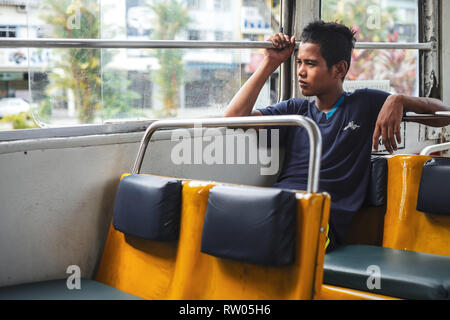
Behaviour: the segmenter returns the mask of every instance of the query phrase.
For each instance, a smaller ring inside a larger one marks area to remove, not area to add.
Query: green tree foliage
[[[29,111],[25,112],[22,112],[18,114],[8,115],[4,117],[0,120],[0,122],[12,124],[12,128],[15,129],[25,129],[38,128],[38,126],[35,122]]]
[[[182,83],[184,74],[184,68],[182,60],[183,51],[175,49],[161,49],[156,51],[154,55],[158,60],[160,68],[153,73],[153,81],[160,86],[159,96],[164,106],[157,116],[164,117],[176,117],[179,105],[179,88]],[[154,28],[152,34],[152,39],[159,40],[174,40],[177,35],[191,22],[187,8],[183,5],[182,1],[176,0],[154,0],[148,3],[151,8],[155,13],[155,19],[153,22]]]
[[[55,56],[59,58],[54,63],[49,77],[50,83],[45,90],[47,95],[67,101],[66,90],[72,90],[78,118],[81,123],[92,123],[102,107],[103,118],[124,118],[137,115],[135,111],[132,115],[131,101],[140,98],[139,94],[129,89],[130,81],[116,78],[117,74],[113,71],[102,72],[102,66],[106,66],[113,58],[113,50],[89,49],[74,48],[55,50]],[[80,38],[95,39],[100,38],[100,2],[91,0],[45,0],[40,9],[42,13],[41,18],[50,26],[54,38]],[[40,115],[47,122],[50,118],[49,105],[51,100],[45,99],[41,102]]]
[[[133,100],[141,99],[141,95],[129,89],[131,81],[127,79],[127,73],[123,74],[118,72],[105,72],[103,75],[103,103],[104,105],[102,115],[103,119],[123,119],[133,117],[145,117],[144,113],[130,107]]]
[[[67,49],[57,50],[57,54],[54,55],[59,57],[52,67],[52,71],[49,76],[50,84],[46,90],[46,94],[51,96],[66,90],[73,90],[75,102],[78,114],[78,118],[81,123],[93,123],[97,111],[101,107],[101,49],[85,49],[73,48]],[[41,17],[47,24],[51,26],[54,38],[87,38],[94,39],[99,38],[100,32],[100,26],[99,5],[96,1],[82,0],[45,0],[42,5],[41,10],[43,13]]]
[[[398,21],[395,7],[380,8],[380,1],[374,0],[326,0],[322,2],[322,16],[325,21],[337,21],[353,28],[356,33],[355,36],[358,42],[394,42],[398,41],[398,33],[393,31],[394,21]],[[391,83],[391,90],[398,93],[413,94],[415,90],[416,55],[414,51],[408,50],[375,50],[362,49],[358,50],[354,50],[352,57],[352,64],[346,79],[355,80],[388,79]]]

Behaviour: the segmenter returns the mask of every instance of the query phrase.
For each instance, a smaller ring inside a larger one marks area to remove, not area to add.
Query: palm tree
[[[166,117],[173,117],[177,115],[179,104],[179,88],[182,83],[184,74],[184,68],[182,60],[183,54],[181,50],[171,49],[161,49],[156,51],[154,55],[158,60],[160,67],[153,75],[153,81],[159,85],[161,89],[160,97],[163,103],[163,108],[157,116]],[[183,5],[182,1],[176,0],[154,0],[148,4],[155,13],[155,21],[153,21],[154,28],[152,34],[152,39],[161,40],[174,40],[177,35],[191,22],[187,8]]]
[[[52,67],[52,71],[49,76],[50,83],[46,89],[46,93],[50,96],[54,95],[58,92],[72,90],[78,114],[78,118],[81,123],[92,123],[95,117],[96,111],[100,109],[101,103],[101,49],[90,49],[70,48],[72,49],[55,50],[55,55],[59,58]],[[100,34],[99,3],[87,0],[45,0],[40,8],[43,13],[41,17],[52,29],[52,36],[56,38],[87,38],[94,39],[99,38]],[[64,94],[60,97],[67,100],[67,98]]]
[[[102,115],[110,119],[119,117],[124,118],[138,115],[142,116],[142,112],[132,111],[131,101],[141,98],[139,94],[128,88],[131,82],[119,76],[117,72],[113,71],[103,72],[102,67],[107,65],[113,58],[114,54],[112,50],[90,49],[69,49],[57,50],[59,59],[54,62],[53,69],[49,76],[50,83],[46,89],[47,98],[41,102],[40,116],[48,121],[49,117],[45,118],[51,108],[51,102],[49,97],[57,97],[64,100],[69,99],[64,94],[57,96],[59,92],[70,90],[73,92],[78,118],[81,123],[92,123],[101,107],[103,106]],[[51,26],[52,37],[59,38],[82,38],[95,39],[100,38],[100,2],[89,0],[45,0],[41,8],[43,20]]]

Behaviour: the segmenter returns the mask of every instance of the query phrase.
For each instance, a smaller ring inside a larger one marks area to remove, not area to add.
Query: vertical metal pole
[[[439,39],[439,0],[421,0],[419,3],[419,42],[430,42],[434,43],[434,48],[430,51],[421,51],[419,52],[420,80],[420,89],[419,96],[440,98],[441,93],[439,89],[440,83],[439,48],[438,49]]]
[[[297,41],[299,41],[301,37],[302,32],[305,26],[312,21],[320,19],[321,15],[321,1],[313,0],[295,0],[296,5],[295,8],[295,14],[293,24],[293,35],[295,35]],[[291,97],[301,98],[305,98],[301,93],[297,80],[296,64],[294,59],[291,71],[294,76],[292,78],[292,93]]]
[[[293,63],[292,62],[292,58],[290,58],[281,65],[280,70],[280,84],[279,101],[288,100],[292,95],[292,71],[291,73]],[[282,0],[281,11],[281,27],[283,28],[283,32],[291,37],[293,34],[293,20],[295,9],[295,0]]]

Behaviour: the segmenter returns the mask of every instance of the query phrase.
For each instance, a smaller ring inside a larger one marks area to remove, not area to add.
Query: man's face
[[[299,85],[304,96],[318,96],[326,92],[337,85],[337,79],[333,75],[333,68],[328,69],[326,62],[321,53],[320,45],[312,43],[304,43],[302,42],[299,47],[297,58],[297,73]]]

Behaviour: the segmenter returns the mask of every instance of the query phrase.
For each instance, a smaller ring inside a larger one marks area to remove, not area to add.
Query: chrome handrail
[[[0,38],[0,48],[83,48],[90,49],[113,48],[118,49],[122,48],[127,49],[219,49],[254,49],[275,48],[271,42],[267,41],[212,41],[190,40],[124,40],[94,39],[39,38],[35,39],[7,38]],[[354,45],[356,49],[414,49],[428,51],[434,50],[434,43],[430,42],[422,43],[403,43],[381,42],[358,42]],[[300,41],[296,41],[296,47],[300,46]]]
[[[299,126],[305,128],[309,137],[310,151],[308,175],[307,192],[312,193],[318,193],[320,173],[320,166],[322,151],[322,139],[321,134],[317,125],[313,120],[302,116],[294,115],[286,116],[261,116],[239,117],[231,117],[204,119],[178,120],[163,120],[157,121],[151,124],[146,131],[140,145],[137,157],[132,170],[132,174],[139,174],[145,153],[150,140],[153,134],[159,129],[180,128],[195,128],[199,126],[208,128],[215,127],[225,127],[240,128],[249,127],[272,126]]]
[[[434,113],[428,114],[420,114],[412,112],[407,112],[405,116],[404,116],[402,120],[405,121],[409,121],[413,122],[419,120],[439,120],[448,119],[450,115],[450,112],[446,111],[439,111]]]
[[[450,111],[439,111],[435,112],[436,115],[439,116],[450,117]]]
[[[450,149],[450,142],[446,143],[438,144],[426,147],[420,152],[420,155],[424,155],[427,156],[434,152],[438,152],[448,150]]]

